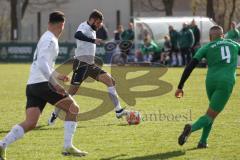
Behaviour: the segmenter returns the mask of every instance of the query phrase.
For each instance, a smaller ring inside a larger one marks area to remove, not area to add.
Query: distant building
[[[66,15],[67,20],[66,21],[64,34],[61,40],[64,41],[74,41],[74,34],[80,22],[87,20],[89,15],[93,9],[98,9],[103,12],[104,16],[104,22],[109,31],[110,37],[114,37],[112,33],[116,27],[116,13],[118,9],[120,11],[121,19],[121,23],[126,27],[129,21],[130,17],[129,0],[69,0],[69,2],[56,8],[52,8],[41,12],[41,17],[42,25],[41,29],[43,33],[46,29],[47,25],[48,14],[54,10],[59,10],[63,11]],[[29,40],[37,40],[37,13],[32,11],[28,10],[24,18],[22,23],[23,27],[23,35],[24,39]]]
[[[154,10],[145,10],[143,1],[144,3],[147,0],[66,0],[66,3],[59,5],[50,5],[40,6],[36,8],[28,7],[26,11],[25,15],[22,21],[22,41],[38,41],[37,32],[37,12],[41,12],[41,34],[46,30],[47,26],[48,15],[51,11],[58,10],[65,12],[67,18],[64,35],[62,36],[61,41],[69,41],[73,42],[74,40],[73,36],[80,22],[81,22],[87,19],[91,11],[96,8],[103,12],[105,18],[104,22],[109,32],[109,37],[113,37],[113,32],[116,28],[117,20],[117,15],[119,15],[119,20],[122,25],[127,29],[127,25],[131,18],[136,17],[154,17],[165,16],[165,13]],[[173,16],[192,16],[191,4],[191,0],[175,0],[173,11]],[[8,6],[7,13],[10,9],[9,1],[0,1],[0,15],[3,8],[3,6],[6,11],[6,6]],[[163,7],[160,0],[151,0],[155,3],[157,2],[160,6],[160,8],[164,8]],[[199,12],[198,15],[205,15],[205,12]],[[5,15],[10,17],[10,13],[9,13]]]

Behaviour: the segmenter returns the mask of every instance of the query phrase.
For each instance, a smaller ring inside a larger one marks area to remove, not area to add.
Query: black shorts
[[[38,107],[40,110],[42,112],[47,102],[53,105],[55,105],[58,101],[62,100],[62,99],[67,97],[67,95],[61,95],[53,91],[49,86],[48,82],[40,82],[42,83],[31,84],[27,85],[26,90],[26,94],[27,100],[26,109],[29,108],[34,107]]]
[[[79,85],[89,76],[94,79],[97,80],[98,80],[98,76],[102,74],[107,73],[95,64],[90,64],[80,61],[76,59],[75,59],[73,63],[73,73],[71,81],[72,86],[73,85]]]

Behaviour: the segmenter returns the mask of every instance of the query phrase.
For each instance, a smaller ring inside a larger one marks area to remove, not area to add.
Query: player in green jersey
[[[210,30],[209,34],[211,42],[200,48],[195,55],[188,66],[185,69],[183,73],[177,89],[175,95],[178,99],[183,96],[183,87],[185,82],[188,78],[192,71],[198,63],[202,58],[206,58],[208,63],[208,70],[206,78],[206,88],[207,94],[209,101],[209,107],[205,115],[201,116],[197,121],[192,124],[186,124],[181,134],[178,139],[179,145],[183,145],[191,133],[203,128],[202,135],[198,144],[197,148],[207,148],[207,139],[211,130],[214,120],[217,116],[224,108],[232,92],[235,82],[235,76],[237,65],[237,58],[240,51],[240,45],[232,40],[226,39],[223,38],[223,31],[222,27],[218,26],[213,26]]]
[[[232,21],[231,24],[231,30],[230,30],[225,34],[225,38],[233,40],[237,42],[240,40],[240,33],[236,26],[237,25],[235,21]]]

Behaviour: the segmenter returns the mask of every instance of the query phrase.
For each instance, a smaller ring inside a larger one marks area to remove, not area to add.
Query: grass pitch
[[[177,143],[177,139],[185,123],[191,123],[204,113],[208,106],[208,102],[205,90],[205,81],[206,69],[195,69],[195,70],[185,85],[185,94],[183,99],[175,99],[173,95],[183,69],[181,68],[170,68],[166,74],[159,79],[169,82],[173,85],[173,90],[165,95],[149,98],[137,98],[134,108],[142,112],[143,120],[140,125],[134,126],[127,125],[125,119],[116,120],[114,112],[110,112],[103,116],[93,120],[79,122],[74,141],[75,146],[81,149],[90,152],[88,156],[83,158],[69,157],[65,157],[60,154],[63,146],[63,123],[60,119],[54,126],[47,126],[47,120],[54,107],[47,105],[35,130],[26,134],[24,138],[9,146],[6,157],[10,160],[60,160],[64,159],[68,160],[72,159],[93,160],[159,160],[163,159],[186,160],[236,160],[240,159],[240,139],[239,135],[240,131],[240,91],[240,81],[237,80],[233,93],[227,105],[224,110],[215,121],[209,140],[209,149],[195,150],[201,131],[194,132],[182,148]],[[14,124],[21,122],[25,116],[25,88],[29,73],[30,64],[0,64],[0,75],[1,79],[0,88],[1,92],[0,109],[0,139],[2,139]],[[92,98],[80,96],[74,97],[80,105],[82,112],[90,110],[101,102]],[[90,85],[90,87],[106,89],[105,86],[96,82]],[[137,89],[148,89],[144,86]],[[134,77],[139,73],[131,73]],[[123,106],[127,104],[122,100]],[[106,66],[105,70],[110,70]]]

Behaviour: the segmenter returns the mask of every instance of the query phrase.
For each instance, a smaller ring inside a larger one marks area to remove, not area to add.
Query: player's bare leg
[[[103,73],[105,74],[100,74],[98,77],[98,81],[99,81],[105,84],[108,88],[109,96],[113,103],[115,107],[116,116],[117,118],[121,118],[121,117],[126,115],[129,112],[127,111],[121,107],[120,102],[118,98],[118,96],[115,86],[115,80],[107,73]]]
[[[52,111],[50,118],[48,120],[48,125],[54,125],[55,122],[61,109],[56,107],[55,108],[53,112]],[[73,96],[74,95],[76,94],[80,86],[81,85],[70,85],[68,92],[69,94]]]
[[[70,85],[69,90],[68,88],[68,93],[73,96],[74,95],[76,94],[80,86],[81,85]]]
[[[26,110],[26,119],[21,123],[14,126],[13,127],[10,132],[6,135],[2,141],[0,141],[0,160],[2,160],[6,159],[6,149],[9,145],[18,140],[22,138],[26,132],[30,131],[35,128],[39,119],[41,112],[38,107],[31,107]]]

